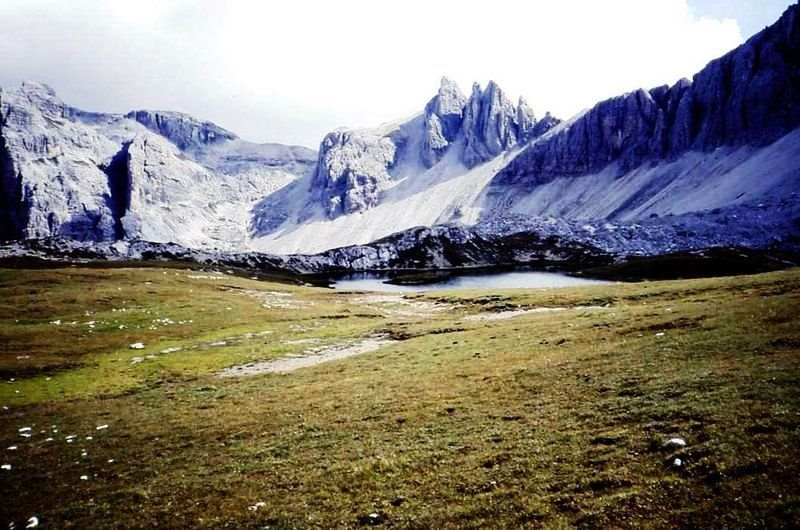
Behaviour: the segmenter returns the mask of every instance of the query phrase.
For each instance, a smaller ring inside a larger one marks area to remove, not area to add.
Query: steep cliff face
[[[384,136],[366,131],[355,131],[339,130],[328,134],[323,141],[320,147],[317,169],[311,186],[314,199],[322,205],[330,218],[362,211],[374,206],[378,203],[380,192],[388,187],[392,179],[390,172],[397,160],[399,147],[403,141],[399,130],[392,136]]]
[[[457,138],[462,126],[467,99],[456,84],[445,77],[442,81],[437,95],[429,101],[425,108],[424,115],[424,130],[422,148],[422,159],[426,167],[430,168],[438,162],[450,146]]]
[[[20,176],[17,171],[3,135],[3,118],[0,114],[0,240],[6,240],[21,239],[23,228],[27,223],[22,194],[22,184]],[[0,110],[2,107],[2,94],[0,94]]]
[[[465,144],[463,159],[466,166],[470,168],[487,161],[518,144],[532,139],[536,121],[532,112],[522,98],[516,107],[493,81],[489,83],[484,91],[478,84],[473,85],[472,93],[465,107],[463,125]]]
[[[733,51],[710,63],[690,81],[683,79],[671,87],[663,86],[648,91],[638,90],[597,104],[565,131],[546,142],[540,142],[523,153],[498,176],[494,184],[500,186],[514,184],[532,187],[562,176],[580,176],[598,172],[613,163],[621,176],[649,161],[673,160],[689,151],[708,152],[723,146],[737,147],[747,145],[762,148],[800,126],[800,7],[794,5],[788,9],[778,22]]]
[[[159,242],[173,241],[189,246],[234,249],[245,247],[249,211],[258,200],[299,177],[310,174],[317,154],[305,148],[244,142],[216,125],[176,113],[133,112],[126,116],[82,111],[64,104],[48,86],[26,82],[18,87],[0,91],[0,238],[12,239],[60,236],[86,241],[106,241],[123,238],[145,238]]]
[[[19,238],[35,238],[59,235],[84,240],[100,240],[113,239],[115,235],[113,206],[107,175],[100,167],[120,146],[84,125],[64,118],[67,108],[49,87],[34,83],[25,83],[16,90],[2,90],[2,127],[3,189],[6,215],[10,223],[9,235]]]

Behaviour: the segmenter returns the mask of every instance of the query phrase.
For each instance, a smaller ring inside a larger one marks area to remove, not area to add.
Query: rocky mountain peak
[[[427,168],[435,165],[460,135],[463,139],[464,148],[463,163],[469,167],[485,162],[520,143],[524,143],[543,133],[558,122],[551,119],[538,126],[534,113],[523,97],[516,106],[510,101],[496,82],[490,80],[484,90],[478,82],[474,83],[469,98],[465,97],[454,82],[444,77],[438,93],[426,106],[424,116],[425,135],[423,141],[422,159]]]
[[[514,105],[494,81],[490,81],[484,91],[477,82],[473,86],[472,93],[465,107],[463,126],[465,145],[463,161],[469,168],[489,160],[520,143],[524,143],[533,138],[537,130],[535,116],[523,98],[518,105]]]
[[[438,93],[427,103],[424,113],[424,125],[425,131],[423,141],[421,157],[424,164],[428,167],[435,165],[457,136],[462,124],[464,106],[466,102],[466,98],[455,82],[446,77],[442,77]]]
[[[136,121],[152,131],[165,137],[182,150],[201,148],[208,145],[238,138],[235,134],[222,128],[211,122],[198,120],[188,115],[176,112],[141,110],[128,112],[125,117]]]

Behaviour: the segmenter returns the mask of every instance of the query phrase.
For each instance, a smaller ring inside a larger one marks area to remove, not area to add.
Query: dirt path
[[[397,341],[382,335],[365,338],[359,341],[333,345],[309,350],[301,354],[272,360],[230,367],[219,373],[219,377],[238,377],[255,375],[267,373],[284,373],[317,365],[326,362],[345,358],[377,350],[386,345]]]
[[[378,294],[371,294],[365,295],[352,299],[351,303],[364,307],[370,307],[376,309],[382,313],[387,317],[394,318],[404,318],[417,319],[428,318],[443,312],[455,309],[455,305],[423,300],[415,300],[406,298],[401,294],[391,294],[382,293]]]

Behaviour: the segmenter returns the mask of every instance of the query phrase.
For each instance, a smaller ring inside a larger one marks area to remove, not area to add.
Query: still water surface
[[[395,285],[384,283],[390,276],[374,273],[357,273],[336,279],[333,287],[338,290],[357,290],[391,292],[414,292],[449,289],[493,289],[516,288],[548,288],[610,283],[606,281],[575,277],[560,273],[531,271],[515,271],[494,273],[463,275],[446,277],[440,282],[422,285]]]

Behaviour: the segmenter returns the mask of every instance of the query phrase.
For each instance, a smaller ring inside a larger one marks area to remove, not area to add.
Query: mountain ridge
[[[743,242],[754,245],[791,244],[800,229],[800,133],[800,7],[795,3],[776,22],[735,49],[710,63],[693,77],[668,86],[640,89],[603,101],[565,122],[547,114],[538,120],[523,97],[513,104],[495,82],[473,86],[469,96],[446,77],[418,115],[372,129],[338,129],[323,137],[319,151],[277,144],[253,144],[212,123],[177,112],[137,110],[123,115],[87,112],[62,103],[51,88],[33,83],[0,91],[0,185],[0,239],[61,236],[96,241],[123,239],[174,242],[187,247],[239,252],[310,253],[363,244],[422,226],[457,224],[487,233],[511,219],[521,227],[571,226],[561,236],[591,238],[568,223],[590,221],[589,226],[675,225],[691,218],[696,241]],[[772,229],[771,237],[732,231],[723,221],[739,217]],[[640,248],[665,248],[644,240]]]

